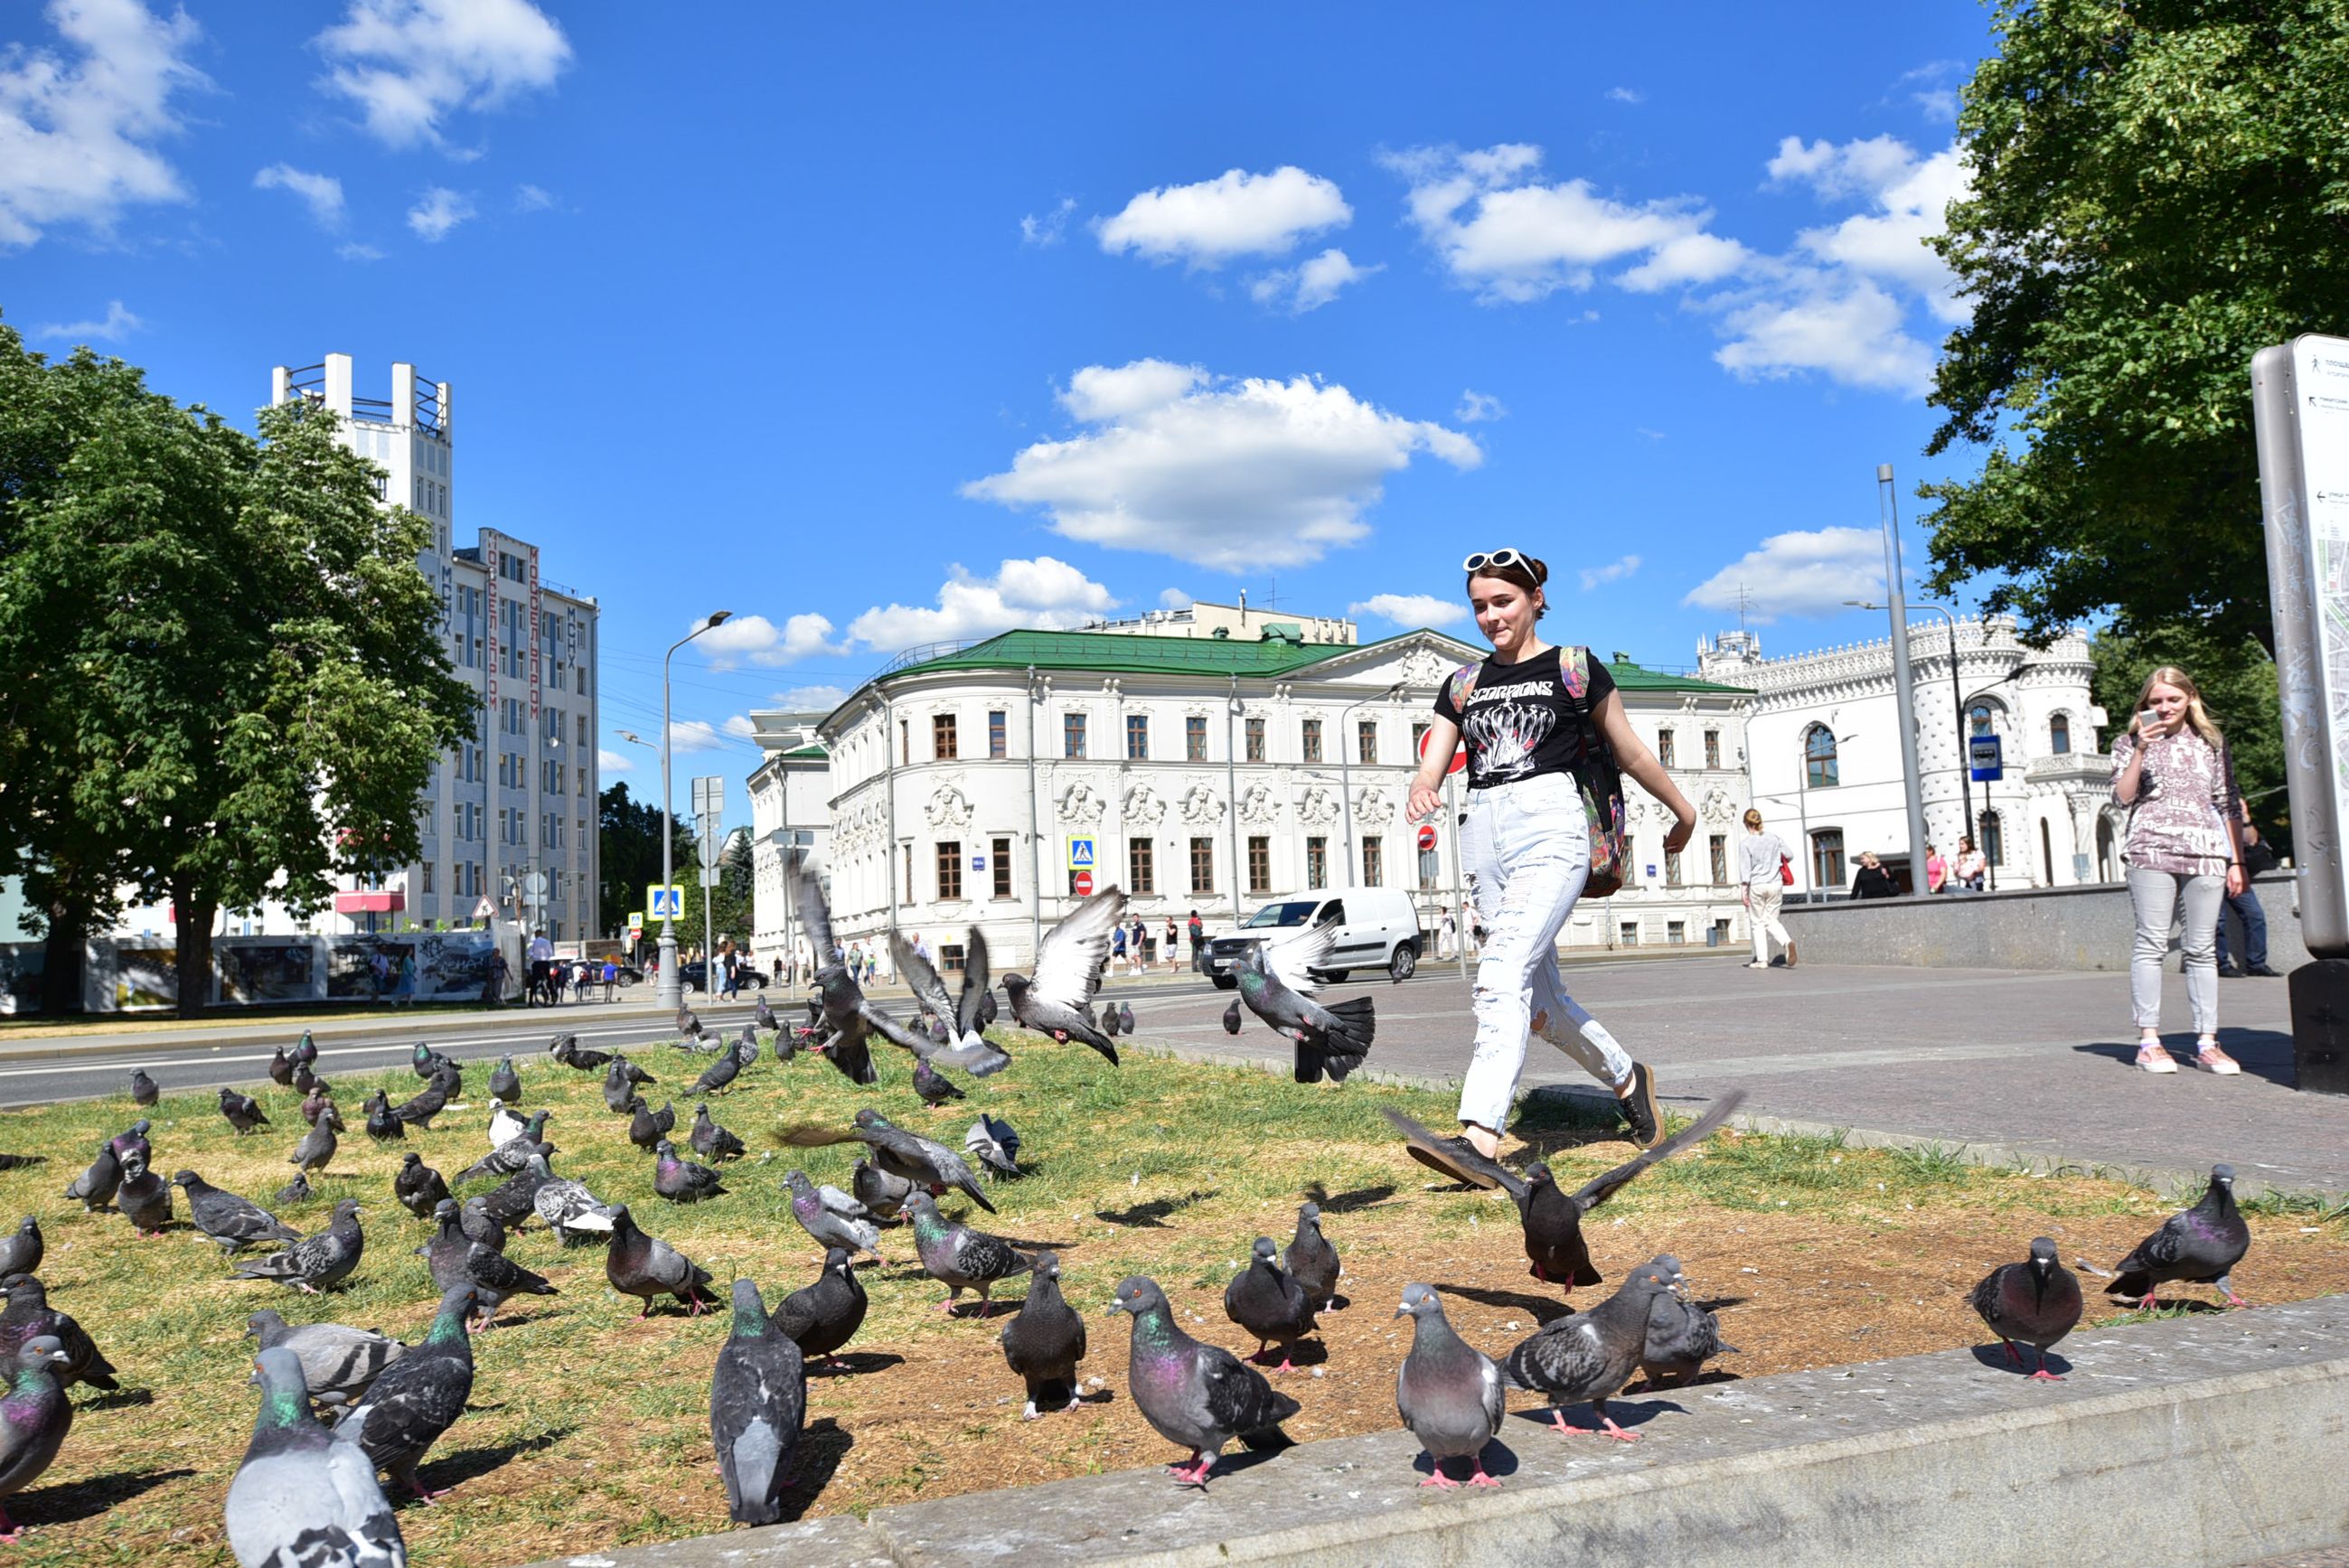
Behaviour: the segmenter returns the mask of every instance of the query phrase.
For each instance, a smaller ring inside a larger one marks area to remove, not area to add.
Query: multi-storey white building
[[[788,857],[797,853],[822,882],[828,879],[831,779],[827,751],[817,736],[823,714],[761,710],[750,715],[756,738],[767,756],[748,779],[752,813],[751,839],[755,881],[751,950],[762,966],[793,954],[802,973],[809,967],[810,945],[799,924],[788,882]]]
[[[2117,829],[2110,804],[2109,758],[2099,752],[2098,732],[2107,717],[2090,703],[2091,660],[2085,638],[2068,634],[2040,651],[2021,643],[2012,618],[1958,622],[1955,634],[1958,682],[1952,687],[1950,631],[1943,622],[1920,622],[1909,628],[1911,675],[1927,835],[1946,857],[1955,858],[1959,838],[1971,830],[1990,861],[1992,881],[2002,887],[2057,886],[2117,879]],[[1700,643],[1700,671],[1706,679],[1754,688],[1747,763],[1756,803],[1788,842],[1806,845],[1796,858],[1797,890],[1848,890],[1859,851],[1874,851],[1900,879],[1908,876],[1908,833],[1891,645],[1889,638],[1765,659],[1757,634],[1740,630]],[[1964,736],[1992,734],[2002,740],[2003,777],[1992,782],[1967,777]]]

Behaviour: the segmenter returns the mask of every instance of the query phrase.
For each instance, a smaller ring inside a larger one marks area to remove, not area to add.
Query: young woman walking
[[[1468,803],[1459,840],[1472,910],[1485,928],[1474,989],[1476,1036],[1458,1110],[1464,1136],[1412,1150],[1423,1162],[1484,1187],[1496,1185],[1494,1158],[1533,1033],[1561,1049],[1617,1094],[1636,1142],[1652,1146],[1661,1134],[1653,1078],[1563,986],[1555,944],[1591,872],[1590,826],[1580,786],[1603,744],[1618,767],[1676,815],[1664,847],[1676,851],[1689,841],[1695,811],[1632,729],[1607,667],[1580,648],[1561,649],[1540,639],[1536,624],[1546,610],[1546,564],[1512,549],[1470,554],[1464,562],[1470,607],[1495,652],[1480,665],[1456,670],[1437,694],[1431,736],[1409,794],[1409,819],[1424,821],[1442,809],[1438,787],[1460,740],[1467,741]]]
[[[2158,1037],[2162,971],[2173,920],[2182,918],[2181,949],[2187,994],[2198,1038],[2197,1065],[2217,1075],[2239,1075],[2240,1067],[2219,1047],[2214,934],[2222,897],[2244,890],[2239,830],[2240,807],[2233,794],[2223,738],[2205,709],[2197,686],[2183,670],[2165,665],[2147,676],[2128,729],[2113,746],[2113,798],[2129,811],[2123,849],[2136,925],[2130,973],[2133,1017],[2141,1034],[2136,1066],[2153,1073],[2175,1073],[2178,1065]]]
[[[1784,954],[1786,967],[1796,966],[1795,944],[1779,918],[1785,886],[1782,867],[1789,857],[1785,845],[1775,834],[1765,831],[1759,810],[1748,809],[1743,820],[1747,834],[1741,848],[1742,900],[1747,909],[1754,956],[1748,968],[1765,969],[1771,965],[1770,943],[1775,940]]]

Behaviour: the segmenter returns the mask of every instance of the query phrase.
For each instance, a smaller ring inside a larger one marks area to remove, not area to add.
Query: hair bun
[[[1549,574],[1549,570],[1545,562],[1537,558],[1527,556],[1524,558],[1535,579],[1537,584],[1546,584]]]

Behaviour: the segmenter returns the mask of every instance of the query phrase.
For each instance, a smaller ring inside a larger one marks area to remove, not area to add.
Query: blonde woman
[[[2175,1073],[2178,1066],[2158,1036],[2162,969],[2173,921],[2182,919],[2181,948],[2187,993],[2198,1038],[2197,1065],[2217,1075],[2237,1075],[2241,1069],[2218,1045],[2215,930],[2222,898],[2244,889],[2239,831],[2241,812],[2233,793],[2225,743],[2189,676],[2174,665],[2154,669],[2144,684],[2134,717],[2113,748],[2113,798],[2129,811],[2123,849],[2136,926],[2130,974],[2134,1020],[2141,1034],[2136,1066],[2151,1073]]]
[[[1747,967],[1764,970],[1770,966],[1770,944],[1774,938],[1784,953],[1785,965],[1791,968],[1796,965],[1795,944],[1779,918],[1785,886],[1782,866],[1789,857],[1785,842],[1764,828],[1764,820],[1758,810],[1749,809],[1742,819],[1748,834],[1741,848],[1742,901],[1747,909],[1754,956]]]

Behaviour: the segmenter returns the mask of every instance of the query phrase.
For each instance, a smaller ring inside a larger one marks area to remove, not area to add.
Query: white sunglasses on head
[[[1463,570],[1472,573],[1486,568],[1503,568],[1526,562],[1526,559],[1521,552],[1513,548],[1504,548],[1494,552],[1471,553],[1463,561]]]

